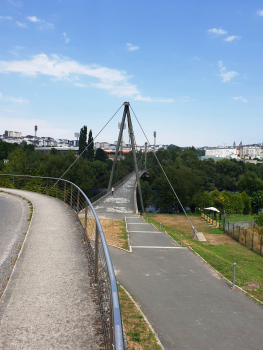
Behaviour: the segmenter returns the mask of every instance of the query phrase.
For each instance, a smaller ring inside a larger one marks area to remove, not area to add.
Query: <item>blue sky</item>
[[[38,135],[74,139],[74,135],[85,123],[95,136],[125,100],[130,102],[149,138],[153,143],[153,131],[157,131],[157,143],[174,144],[181,146],[213,146],[243,142],[243,144],[262,142],[263,79],[263,5],[262,1],[199,1],[187,0],[183,2],[173,1],[120,1],[58,0],[32,1],[1,0],[0,12],[0,135],[6,130],[20,131],[24,134],[33,134],[35,124],[39,127]],[[118,134],[118,124],[123,113],[119,113],[96,140],[115,142]],[[133,120],[137,143],[142,145],[146,140]]]

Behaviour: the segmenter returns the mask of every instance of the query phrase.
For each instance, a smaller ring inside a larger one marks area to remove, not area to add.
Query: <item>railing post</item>
[[[148,222],[148,215],[147,217],[147,224]]]
[[[27,188],[27,177],[25,177],[25,191]]]
[[[262,257],[262,236],[261,234],[260,247],[260,254]]]
[[[234,233],[234,221],[233,223],[233,234],[232,238],[235,238]]]
[[[182,244],[183,241],[183,237],[181,233],[181,248],[183,243]]]
[[[36,192],[37,194],[38,186],[38,179],[36,179]]]
[[[56,198],[58,198],[58,185],[59,179],[56,184]]]
[[[254,231],[252,234],[252,252],[253,250],[253,245],[254,235]]]
[[[99,232],[98,227],[96,222],[95,237],[95,283],[98,283],[98,240]]]
[[[159,223],[159,230],[161,233],[161,223]]]
[[[229,232],[229,220],[228,223],[228,235],[230,235]]]
[[[245,230],[245,247],[246,245],[246,228]]]
[[[79,191],[78,189],[77,200],[77,214],[79,214]]]
[[[14,187],[14,175],[13,178],[13,182],[12,180],[13,184],[13,189]]]
[[[71,187],[70,200],[70,207],[72,207],[72,203],[73,191],[73,187],[71,183]]]
[[[113,327],[114,323],[113,310],[113,306],[112,297],[111,295],[111,300],[110,317],[110,345],[109,343],[110,347],[110,350],[114,350],[114,336]]]
[[[238,242],[240,242],[240,225],[239,227],[239,231],[238,238]]]
[[[64,183],[64,204],[66,201],[66,180]]]
[[[47,177],[47,182],[46,195],[48,195],[48,186],[49,182],[48,184],[48,179]]]
[[[233,278],[232,289],[236,288],[235,287],[235,283],[236,269],[236,263],[234,263],[233,268]]]
[[[85,204],[85,233],[87,233],[87,211],[88,203],[86,199]]]

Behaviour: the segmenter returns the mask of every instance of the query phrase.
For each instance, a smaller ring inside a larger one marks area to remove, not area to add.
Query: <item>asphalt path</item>
[[[27,230],[28,226],[28,221],[27,221],[30,210],[26,200],[24,200],[20,197],[1,192],[0,193],[0,294],[5,289],[6,282],[12,271],[13,264],[13,260],[17,253],[18,249],[22,242],[24,238],[24,234]]]
[[[7,256],[10,252],[19,234],[25,230],[27,226],[27,220],[29,211],[27,201],[26,201],[19,197],[10,195],[2,192],[0,195],[0,264]]]

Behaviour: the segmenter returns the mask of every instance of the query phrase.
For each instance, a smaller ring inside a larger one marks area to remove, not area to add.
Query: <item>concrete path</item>
[[[88,264],[86,255],[82,245],[82,232],[75,214],[62,201],[43,195],[24,191],[8,189],[8,192],[19,194],[33,202],[34,210],[31,226],[15,268],[4,294],[0,300],[0,349],[46,349],[104,349],[101,331],[99,310],[97,305],[94,291],[90,285],[91,281],[88,275]]]
[[[12,269],[13,264],[12,262],[20,245],[23,242],[24,234],[27,230],[28,224],[27,220],[30,212],[29,206],[26,200],[24,200],[20,197],[13,195],[5,193],[0,193],[0,296],[3,291],[6,284],[6,279],[10,276]]]
[[[126,223],[132,249],[132,254],[109,246],[109,248],[117,279],[136,298],[159,337],[165,349],[178,350],[188,349],[194,350],[258,350],[263,348],[262,328],[263,320],[263,307],[250,300],[240,291],[234,290],[199,258],[187,248],[181,248],[164,233],[156,231],[153,225],[148,224],[141,218],[129,213],[126,217]],[[100,204],[100,215],[109,218],[110,207],[103,200]],[[126,204],[126,210],[132,210],[133,203],[131,201]],[[118,194],[114,207],[118,207],[118,198],[124,199]],[[125,191],[126,198],[131,198],[131,192],[129,196]],[[129,189],[132,193],[132,185]],[[106,209],[105,214],[102,209]]]
[[[115,190],[113,196],[110,194],[100,200],[93,205],[97,213],[100,218],[111,219],[122,219],[129,214],[134,215],[134,187],[136,179],[136,175],[134,173],[127,181]]]

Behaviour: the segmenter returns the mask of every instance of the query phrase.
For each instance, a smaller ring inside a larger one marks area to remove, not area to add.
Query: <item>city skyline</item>
[[[153,142],[153,131],[157,131],[157,143],[200,147],[204,146],[231,145],[233,140],[247,144],[262,142],[261,135],[263,102],[262,79],[262,49],[263,5],[259,0],[251,4],[244,1],[230,3],[225,0],[215,4],[205,0],[201,5],[192,0],[179,4],[169,1],[135,1],[131,4],[115,0],[110,3],[104,0],[97,3],[81,0],[73,3],[65,0],[44,2],[3,0],[0,15],[1,40],[0,57],[0,124],[3,130],[15,130],[27,134],[33,134],[34,125],[39,125],[38,136],[72,139],[84,124],[96,135],[124,102],[129,101],[149,139]],[[118,137],[118,124],[122,116],[122,109],[96,141],[106,140],[113,143]],[[136,140],[139,145],[146,141],[139,127],[133,117]]]

